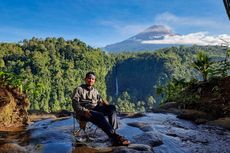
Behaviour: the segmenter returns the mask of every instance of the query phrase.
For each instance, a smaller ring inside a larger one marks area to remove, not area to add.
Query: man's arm
[[[102,100],[102,104],[106,106],[107,105],[109,105],[109,102],[106,100]]]
[[[97,92],[97,100],[99,104],[105,105],[109,105],[108,101],[103,99],[101,95],[100,95],[98,91]]]
[[[75,89],[72,97],[72,106],[75,112],[79,113],[80,116],[84,116],[87,117],[91,116],[90,111],[84,107],[80,105],[80,99],[81,101],[80,96],[81,98],[80,93],[81,90],[80,87],[79,87]]]

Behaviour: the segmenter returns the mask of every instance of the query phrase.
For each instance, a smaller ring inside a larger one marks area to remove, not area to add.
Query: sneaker
[[[115,133],[112,139],[112,145],[115,146],[126,146],[130,144],[131,142],[127,139]]]

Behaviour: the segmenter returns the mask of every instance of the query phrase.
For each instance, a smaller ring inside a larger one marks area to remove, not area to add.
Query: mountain
[[[116,52],[127,51],[131,52],[140,51],[145,51],[154,50],[167,47],[184,45],[187,46],[197,45],[202,46],[230,46],[230,35],[225,34],[217,35],[211,35],[207,32],[198,32],[181,35],[173,33],[171,30],[162,25],[153,25],[142,32],[124,41],[109,45],[108,45],[102,49],[109,52]]]
[[[167,36],[177,36],[171,30],[162,25],[153,25],[142,32],[121,42],[116,43],[114,44],[108,45],[105,47],[103,49],[110,52],[131,51],[135,51],[148,50],[153,50],[166,47],[172,46],[172,44],[153,44],[143,43],[143,41],[156,40],[162,40]]]

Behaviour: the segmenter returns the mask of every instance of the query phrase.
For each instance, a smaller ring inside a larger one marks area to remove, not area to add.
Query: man
[[[76,114],[77,118],[82,121],[89,121],[91,122],[100,128],[107,134],[111,141],[113,145],[117,146],[122,145],[129,145],[130,143],[131,142],[116,133],[115,131],[118,127],[116,111],[116,109],[114,105],[110,105],[105,101],[103,101],[103,100],[99,93],[93,86],[96,80],[96,76],[94,72],[88,72],[85,77],[85,84],[83,84],[75,89],[72,98],[72,105]],[[108,117],[109,122],[106,120],[105,116],[109,116]]]

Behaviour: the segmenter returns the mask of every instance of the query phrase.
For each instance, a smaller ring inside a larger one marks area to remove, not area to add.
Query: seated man
[[[102,100],[102,98],[99,93],[95,88],[93,88],[94,82],[95,84],[96,77],[94,72],[88,72],[85,77],[85,84],[80,85],[80,86],[75,89],[72,98],[72,105],[78,119],[84,121],[89,121],[91,122],[100,128],[107,134],[110,139],[112,143],[112,145],[118,146],[119,145],[129,145],[131,142],[116,133],[114,130],[118,128],[116,109],[114,105],[110,105],[106,102]],[[105,116],[109,116],[108,117],[109,122],[106,120]]]

